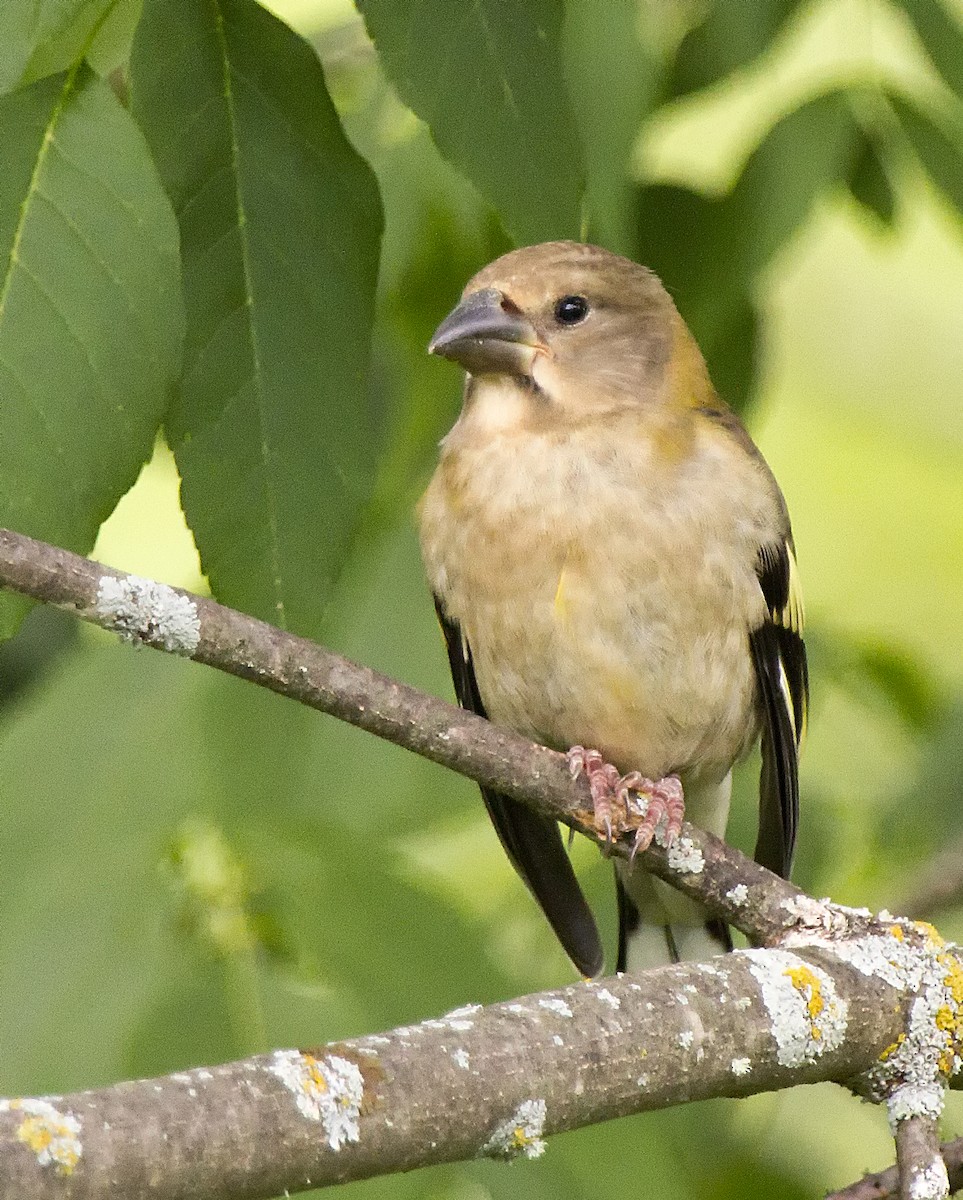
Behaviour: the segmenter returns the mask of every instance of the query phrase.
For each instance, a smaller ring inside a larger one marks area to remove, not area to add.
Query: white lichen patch
[[[725,894],[725,898],[735,907],[741,907],[748,901],[749,891],[747,885],[740,883],[728,890]]]
[[[809,944],[813,932],[831,934],[840,939],[851,932],[854,921],[862,921],[871,914],[866,910],[859,910],[835,904],[827,898],[819,900],[803,895],[784,899],[780,905],[796,922],[798,928],[783,935],[783,945]]]
[[[673,869],[683,873],[699,874],[704,870],[705,860],[701,850],[690,838],[680,837],[667,850],[667,864]]]
[[[547,1112],[546,1102],[542,1099],[531,1099],[522,1102],[508,1119],[499,1124],[480,1150],[480,1155],[509,1161],[517,1157],[538,1158],[544,1153],[546,1146],[543,1136]]]
[[[565,1001],[558,997],[549,997],[538,1000],[539,1006],[559,1017],[568,1019],[573,1017],[573,1010]]]
[[[678,1034],[677,1039],[679,1045],[684,1049],[689,1049],[693,1045],[695,1033],[691,1030],[683,1030]]]
[[[355,1064],[334,1054],[319,1059],[308,1053],[295,1050],[280,1050],[273,1053],[268,1069],[295,1095],[298,1109],[306,1118],[320,1122],[332,1150],[339,1151],[346,1142],[358,1142],[360,1135],[359,1122],[364,1086],[362,1074]]]
[[[963,966],[930,926],[893,923],[885,934],[874,933],[840,943],[836,948],[838,955],[865,975],[881,979],[905,994],[914,995],[905,1031],[883,1051],[877,1064],[862,1078],[870,1096],[877,1101],[886,1100],[891,1125],[894,1131],[899,1122],[915,1115],[937,1118],[942,1110],[945,1081],[960,1069],[963,1044]]]
[[[887,1113],[891,1129],[894,1133],[899,1123],[912,1117],[919,1116],[937,1120],[941,1116],[943,1105],[943,1087],[937,1081],[927,1083],[908,1083],[898,1086],[887,1099]]]
[[[834,980],[823,970],[786,951],[768,950],[750,950],[744,952],[750,971],[759,985],[763,1004],[770,1019],[770,1027],[777,1046],[777,1060],[781,1065],[793,1067],[812,1061],[842,1044],[847,1028],[848,1002],[837,995]]]
[[[943,1159],[937,1155],[926,1167],[912,1169],[909,1181],[909,1194],[910,1200],[939,1200],[950,1195],[950,1190],[947,1172]]]
[[[474,1026],[473,1018],[483,1007],[479,1004],[469,1004],[457,1008],[446,1015],[444,1021],[448,1028],[455,1031],[464,1032],[471,1030]]]
[[[95,616],[127,641],[147,641],[169,652],[189,657],[195,653],[200,641],[200,622],[196,603],[166,585],[132,575],[122,577],[104,576],[100,581],[93,610]]]
[[[16,1129],[17,1140],[28,1147],[35,1154],[40,1165],[53,1168],[58,1175],[67,1176],[72,1174],[83,1154],[82,1144],[80,1138],[81,1122],[72,1112],[61,1113],[50,1101],[36,1098],[19,1098],[0,1101],[0,1111],[21,1112],[25,1114]]]
[[[470,1063],[469,1054],[462,1048],[457,1048],[451,1051],[451,1056],[456,1065],[462,1069],[468,1071]]]
[[[605,987],[598,987],[595,991],[595,996],[614,1010],[620,1009],[621,1005],[621,1000]]]
[[[749,1075],[751,1068],[751,1064],[749,1058],[744,1057],[731,1060],[730,1068],[732,1074],[738,1077],[743,1077]]]

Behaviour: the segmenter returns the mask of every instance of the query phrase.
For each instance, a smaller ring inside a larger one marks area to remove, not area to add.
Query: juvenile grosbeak
[[[558,241],[509,252],[476,274],[428,349],[462,365],[467,372],[462,413],[442,443],[439,464],[419,508],[422,553],[446,640],[459,703],[549,747],[569,751],[573,770],[587,772],[600,830],[647,808],[637,842],[677,835],[684,804],[689,820],[722,836],[728,816],[732,768],[763,736],[757,861],[786,876],[790,869],[798,812],[797,752],[807,701],[807,671],[792,538],[785,499],[744,426],[713,390],[701,353],[658,277],[642,266],[592,245]],[[485,803],[509,858],[538,901],[574,965],[586,976],[598,975],[604,961],[598,929],[570,866],[558,824],[483,788]],[[711,953],[729,944],[726,928],[636,864],[615,863],[620,922],[618,970]]]

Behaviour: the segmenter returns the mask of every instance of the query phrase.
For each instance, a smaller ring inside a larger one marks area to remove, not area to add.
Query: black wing
[[[801,598],[797,582],[794,551],[790,536],[783,542],[762,547],[756,567],[769,615],[763,624],[749,636],[764,712],[759,830],[754,858],[762,865],[787,878],[790,872],[798,818],[798,747],[804,731],[808,701],[808,672],[805,648],[802,637],[803,624]]]
[[[533,894],[570,959],[584,976],[593,977],[602,970],[603,950],[597,927],[574,873],[556,821],[541,816],[514,800],[482,787],[481,791],[489,814],[504,848],[517,872]],[[439,600],[435,596],[435,606],[445,638],[456,695],[461,706],[483,717],[487,715],[480,697],[469,647],[458,623],[447,617]]]

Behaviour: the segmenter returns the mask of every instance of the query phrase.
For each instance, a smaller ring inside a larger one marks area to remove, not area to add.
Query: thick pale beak
[[[542,347],[536,331],[530,322],[508,304],[500,290],[489,288],[469,294],[440,324],[429,345],[428,352],[447,358],[460,364],[472,375],[496,374],[529,375],[536,351]]]

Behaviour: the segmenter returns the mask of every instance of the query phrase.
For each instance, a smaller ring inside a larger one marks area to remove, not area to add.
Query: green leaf
[[[878,136],[863,130],[854,149],[853,160],[845,182],[851,194],[861,207],[887,228],[893,225],[897,207],[896,196],[888,171]]]
[[[957,137],[952,137],[930,116],[897,96],[893,96],[891,100],[901,125],[922,165],[933,181],[943,192],[959,212],[963,215],[963,130],[957,131]]]
[[[132,107],[148,138],[180,222],[189,331],[184,376],[167,427],[182,477],[182,502],[214,591],[222,601],[304,634],[318,634],[330,590],[343,562],[370,488],[379,438],[368,394],[367,371],[381,228],[381,206],[373,174],[348,143],[329,97],[319,62],[308,44],[251,0],[225,0],[200,6],[191,0],[148,0],[136,35],[131,60]]]
[[[65,69],[75,64],[92,31],[117,0],[4,0],[0,5],[0,94],[10,91],[19,85]]]
[[[839,629],[826,630],[823,626],[807,637],[813,674],[826,677],[845,689],[857,700],[868,703],[896,716],[914,731],[927,733],[943,718],[945,706],[938,685],[927,673],[924,665],[903,647],[877,637],[852,635]]]
[[[721,198],[708,198],[679,187],[655,185],[639,191],[637,221],[641,259],[662,278],[699,343],[721,395],[736,408],[743,411],[751,397],[754,379],[756,328],[753,293],[762,272],[810,214],[816,200],[849,171],[857,130],[844,95],[833,92],[811,101],[777,123],[749,159],[731,194]]]
[[[789,19],[800,6],[800,0],[755,0],[750,4],[721,0],[715,0],[708,6],[703,20],[693,27],[681,41],[667,88],[669,97],[684,95],[707,87],[754,60],[768,50]]]
[[[568,0],[565,7],[564,48],[566,73],[586,158],[588,239],[632,257],[637,247],[633,222],[634,187],[630,174],[630,160],[643,121],[655,104],[664,71],[661,59],[641,38],[638,0],[609,0],[603,5],[594,0]]]
[[[583,178],[581,149],[565,85],[559,47],[562,10],[556,0],[528,0],[524,3],[489,0],[360,0],[358,5],[387,72],[403,101],[427,123],[442,154],[469,178],[498,211],[511,235],[522,243],[579,235]]]
[[[180,358],[183,329],[176,224],[140,134],[109,88],[85,68],[69,75],[52,77],[0,100],[0,334],[0,400],[3,404],[4,435],[0,445],[0,523],[78,551],[90,550],[99,527],[149,456]]]
[[[963,100],[963,26],[953,15],[943,0],[900,0],[900,5],[910,20],[936,69],[950,88]]]

